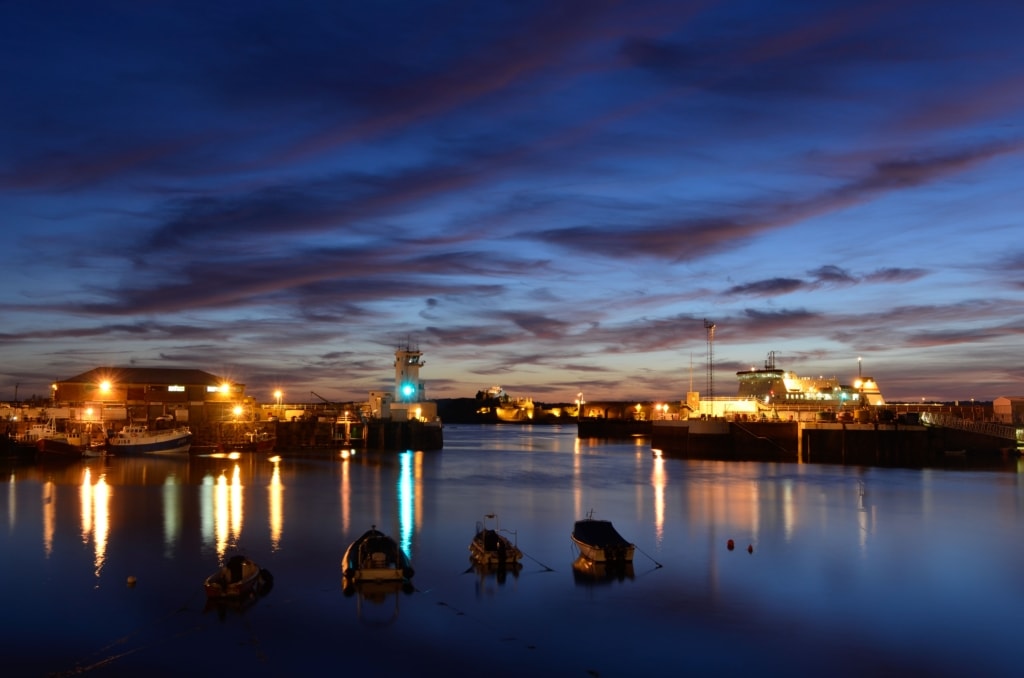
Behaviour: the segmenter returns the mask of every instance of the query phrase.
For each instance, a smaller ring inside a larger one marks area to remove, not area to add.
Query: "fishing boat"
[[[103,455],[105,444],[102,440],[93,437],[92,426],[83,429],[74,426],[64,433],[56,433],[52,435],[37,437],[35,444],[38,458],[42,460],[72,460],[87,457],[98,457]]]
[[[586,518],[575,522],[574,528],[571,534],[571,539],[578,549],[581,556],[596,563],[617,562],[632,562],[635,549],[635,545],[620,535],[611,522],[606,520],[594,519],[591,510]]]
[[[36,447],[38,458],[46,460],[53,460],[62,459],[71,460],[84,458],[88,449],[66,437],[62,439],[58,438],[39,438],[36,442]]]
[[[500,533],[495,514],[487,514],[482,521],[477,521],[475,534],[469,546],[471,560],[476,564],[498,566],[517,564],[522,557],[522,553],[518,548],[516,544]],[[487,520],[494,521],[495,528],[488,528]]]
[[[128,424],[107,440],[108,452],[118,455],[166,454],[187,454],[191,446],[192,434],[188,427],[174,425],[173,420],[158,417],[153,429],[144,424]]]
[[[262,430],[264,431],[250,431],[243,434],[240,439],[236,440],[228,445],[229,449],[246,452],[269,452],[274,450],[276,443],[276,436],[270,431]]]
[[[376,529],[375,525],[348,546],[343,557],[341,565],[344,577],[351,582],[377,582],[391,580],[406,580],[412,577],[414,573],[410,560],[394,539]]]
[[[234,555],[219,569],[204,580],[204,587],[207,598],[212,600],[227,599],[237,599],[258,594],[272,585],[272,577],[270,573],[245,556],[241,555]]]

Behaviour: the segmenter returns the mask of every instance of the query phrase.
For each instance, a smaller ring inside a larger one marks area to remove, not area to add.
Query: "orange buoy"
[[[727,542],[727,547],[730,551],[734,549],[734,543],[733,539],[729,539]]]
[[[753,547],[751,543],[749,546],[748,544],[748,550],[747,548],[748,553],[752,554],[753,552]]]

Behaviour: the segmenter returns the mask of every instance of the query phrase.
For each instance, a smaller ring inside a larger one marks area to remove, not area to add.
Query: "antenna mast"
[[[707,332],[707,396],[710,401],[714,398],[714,372],[713,367],[714,359],[713,355],[714,333],[716,325],[704,318],[704,327]]]

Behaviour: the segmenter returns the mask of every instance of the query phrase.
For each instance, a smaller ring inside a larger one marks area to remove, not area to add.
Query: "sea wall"
[[[350,424],[347,431],[342,424],[311,419],[297,421],[277,422],[275,450],[279,452],[296,452],[322,450],[336,450],[342,447],[357,447],[373,450],[389,450],[402,451],[406,450],[431,451],[443,449],[443,431],[441,425],[433,422],[380,420]]]
[[[977,461],[1000,461],[1019,456],[1005,440],[946,428],[914,425],[869,423],[865,424],[805,422],[740,422],[721,420],[685,420],[681,421],[652,422],[651,447],[667,457],[744,461],[758,461],[916,467],[925,466],[947,466],[953,461],[965,458]]]

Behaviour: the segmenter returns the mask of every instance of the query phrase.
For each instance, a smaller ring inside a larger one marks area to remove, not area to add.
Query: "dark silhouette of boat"
[[[500,533],[495,514],[487,514],[482,521],[477,522],[475,534],[469,545],[470,557],[474,564],[493,566],[517,565],[523,554],[517,545]],[[490,529],[487,525],[487,520],[495,520],[495,527]]]
[[[353,583],[409,580],[413,576],[414,570],[409,559],[394,539],[373,527],[349,545],[343,557],[341,566],[344,577]]]
[[[245,556],[241,555],[234,555],[218,570],[206,578],[204,582],[204,588],[208,599],[238,599],[256,595],[263,591],[269,590],[273,580],[270,573]]]
[[[627,540],[616,530],[611,522],[606,520],[592,519],[592,510],[586,518],[575,522],[571,537],[572,541],[579,550],[580,555],[595,563],[616,562],[632,562],[635,549],[635,545]]]

